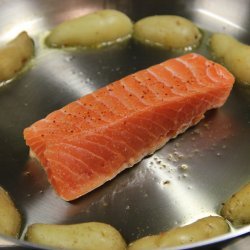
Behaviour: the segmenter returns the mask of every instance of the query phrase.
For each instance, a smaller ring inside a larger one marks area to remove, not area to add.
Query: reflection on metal
[[[225,25],[229,25],[231,27],[238,29],[242,31],[247,31],[246,29],[239,25],[234,22],[233,22],[228,19],[214,13],[205,9],[197,8],[196,10],[201,16],[202,19],[202,16],[208,16],[209,18],[217,21],[223,25],[223,24]]]
[[[62,85],[62,90],[67,86],[66,88],[69,88],[73,98],[75,99],[83,95],[94,91],[96,88],[88,79],[84,72],[81,68],[81,66],[75,63],[75,59],[73,55],[69,52],[70,53],[64,52],[60,52],[60,50],[55,49],[51,49],[45,56],[42,51],[39,56],[43,65],[39,72],[40,76],[45,75],[51,79],[51,84],[57,87]],[[55,69],[61,73],[55,74]]]
[[[31,30],[34,25],[41,20],[43,19],[41,18],[40,20],[34,19],[36,20],[30,20],[16,23],[12,28],[7,30],[7,31],[2,34],[1,33],[1,37],[0,41],[5,42],[7,42],[13,39],[21,32],[25,30],[26,31],[27,31]]]

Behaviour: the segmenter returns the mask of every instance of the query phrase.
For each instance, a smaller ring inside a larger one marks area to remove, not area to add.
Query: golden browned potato
[[[248,183],[248,184],[241,188],[237,193],[233,194],[231,198],[224,204],[221,211],[221,215],[225,218],[232,222],[233,224],[238,226],[239,225],[250,224],[250,183]]]
[[[5,46],[0,48],[0,81],[4,81],[13,78],[16,74],[16,73],[22,69],[27,61],[33,56],[34,52],[34,45],[33,41],[28,35],[26,32],[21,32],[16,38],[5,45]]]
[[[196,47],[199,43],[202,36],[201,33],[194,23],[185,18],[179,16],[167,15],[161,15],[157,16],[152,16],[144,18],[135,23],[134,27],[134,31],[133,35],[135,39],[140,41],[144,43],[148,43],[153,45],[157,45],[169,49],[183,49],[187,47]]]
[[[21,218],[20,214],[17,209],[16,209],[14,204],[7,192],[1,187],[0,188],[0,233],[5,235],[14,237],[18,237],[20,229],[21,223]]]
[[[217,58],[221,60],[230,71],[235,75],[238,80],[244,83],[250,84],[250,46],[242,43],[238,41],[234,38],[228,35],[219,33],[216,33],[212,35],[210,42],[210,46],[212,51]]]
[[[175,228],[157,235],[145,237],[138,240],[130,244],[128,250],[147,250],[165,247],[170,247],[187,244],[193,243],[199,241],[204,240],[227,233],[230,229],[228,225],[225,220],[221,217],[217,216],[210,216],[199,220],[191,224],[181,227]]]
[[[107,250],[126,250],[126,244],[122,236],[116,229],[111,226],[107,224],[95,222],[90,222],[88,223],[83,223],[71,225],[63,225],[41,224],[34,224],[28,227],[26,235],[26,239],[31,242],[39,244],[57,248],[74,250],[77,249],[94,250],[98,249]]]
[[[73,46],[95,46],[114,42],[118,39],[124,39],[130,37],[133,29],[133,25],[130,19],[126,15],[121,12],[115,10],[108,9],[102,10],[86,15],[70,20],[66,21],[62,23],[52,30],[46,40],[47,45],[52,47]]]
[[[160,246],[173,246],[192,243],[195,242],[211,238],[229,232],[230,228],[226,221],[221,217],[217,216],[210,216],[205,218],[204,218],[197,221],[191,224],[186,226],[173,229],[165,233],[161,234],[159,241]]]
[[[160,247],[158,243],[159,237],[161,236],[157,235],[153,235],[151,236],[147,236],[137,240],[129,244],[128,249],[129,250],[151,250],[156,249]]]

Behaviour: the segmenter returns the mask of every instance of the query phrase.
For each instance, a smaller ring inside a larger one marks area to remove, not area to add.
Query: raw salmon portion
[[[124,78],[81,98],[50,114],[45,118],[35,123],[24,130],[24,136],[27,144],[35,156],[45,168],[50,182],[58,194],[65,200],[73,200],[87,193],[113,178],[124,169],[132,166],[145,156],[160,148],[170,139],[175,137],[200,121],[207,110],[220,107],[224,104],[231,91],[235,78],[223,67],[197,54],[192,53],[177,58],[168,60],[162,63],[130,75]]]

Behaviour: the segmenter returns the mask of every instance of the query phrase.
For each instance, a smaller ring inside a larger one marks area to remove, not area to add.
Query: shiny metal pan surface
[[[160,14],[171,14],[184,16],[196,23],[204,32],[202,43],[196,51],[211,58],[208,48],[208,42],[211,32],[224,32],[232,35],[244,42],[250,44],[250,1],[244,0],[233,1],[219,0],[178,0],[174,1],[120,0],[116,1],[86,0],[61,1],[57,0],[21,0],[0,0],[0,43],[6,43],[24,29],[35,39],[36,54],[31,68],[0,88],[0,183],[10,194],[23,217],[22,235],[19,241],[0,236],[0,246],[6,247],[25,248],[31,245],[22,241],[28,225],[39,222],[67,224],[91,221],[107,222],[117,228],[125,238],[129,242],[146,235],[158,233],[176,226],[186,224],[204,216],[217,214],[222,203],[233,193],[250,180],[250,88],[236,83],[228,101],[222,108],[208,112],[205,118],[197,125],[168,143],[161,149],[132,168],[125,171],[101,187],[73,202],[65,202],[54,193],[41,166],[34,160],[29,158],[29,150],[26,146],[23,137],[23,129],[53,111],[82,96],[126,75],[180,54],[139,44],[132,41],[99,49],[64,50],[47,48],[42,41],[51,28],[65,20],[103,8],[112,8],[124,11],[134,22],[145,16]],[[248,235],[249,227],[234,229],[230,234],[205,242],[198,243],[192,246],[209,248],[222,246],[226,249],[248,249],[249,237],[233,244],[230,240],[241,235]],[[189,167],[184,171],[179,167],[183,164]]]

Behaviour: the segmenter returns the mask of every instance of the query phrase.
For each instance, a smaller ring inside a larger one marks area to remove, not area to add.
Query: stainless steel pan
[[[35,39],[36,53],[32,68],[8,84],[0,88],[0,185],[7,189],[13,198],[23,217],[23,236],[28,225],[35,222],[52,223],[73,223],[91,221],[99,221],[111,224],[119,230],[128,242],[145,235],[152,234],[180,225],[191,222],[206,215],[218,213],[221,203],[242,185],[250,181],[250,148],[249,144],[250,134],[250,89],[236,84],[229,99],[223,108],[209,112],[202,122],[174,140],[170,141],[166,146],[131,169],[125,171],[113,180],[87,195],[71,203],[63,201],[57,197],[47,181],[45,174],[39,164],[28,157],[28,149],[25,145],[22,134],[24,128],[56,109],[79,97],[123,76],[179,54],[143,46],[132,41],[98,50],[64,50],[48,49],[43,43],[43,39],[49,29],[64,20],[104,8],[114,8],[125,12],[135,21],[145,16],[159,14],[172,14],[184,16],[192,20],[203,29],[213,32],[225,32],[233,35],[245,42],[250,44],[250,2],[246,0],[231,1],[221,0],[214,1],[208,0],[149,1],[143,0],[102,0],[74,0],[70,1],[48,0],[0,0],[0,42],[5,42],[11,39],[21,31],[26,30]],[[236,229],[230,234],[205,242],[199,243],[191,247],[214,247],[223,246],[235,237],[245,235],[249,232],[249,226],[241,229]],[[0,245],[4,247],[26,248],[32,245],[1,236]],[[229,246],[224,249],[247,249],[249,238]],[[207,43],[210,34],[206,31],[202,45],[197,51],[208,56]],[[187,163],[188,169],[184,172],[179,166]],[[163,185],[166,180],[171,182],[167,185]]]

